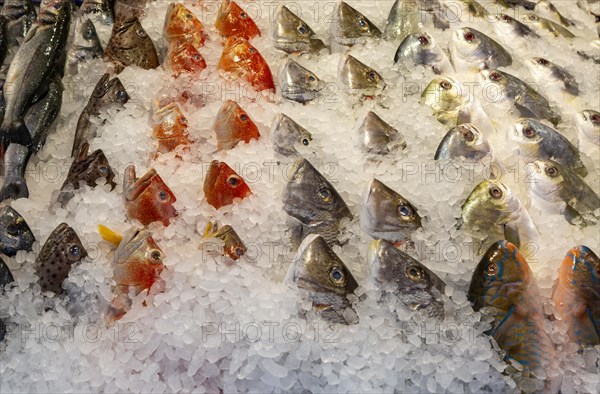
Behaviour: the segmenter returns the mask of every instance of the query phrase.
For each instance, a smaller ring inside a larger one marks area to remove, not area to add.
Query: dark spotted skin
[[[151,39],[143,28],[138,19],[135,17],[125,20],[116,21],[113,27],[112,35],[104,53],[105,60],[112,62],[115,66],[115,72],[119,73],[126,67],[130,65],[135,65],[145,69],[153,69],[159,66],[159,62],[157,52]]]
[[[35,262],[36,272],[39,278],[38,282],[43,292],[48,291],[57,294],[62,294],[62,283],[67,277],[73,264],[78,262],[88,255],[84,248],[81,241],[75,231],[65,223],[61,223],[49,236]]]

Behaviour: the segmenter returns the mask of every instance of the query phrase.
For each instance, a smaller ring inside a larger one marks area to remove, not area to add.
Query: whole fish
[[[138,179],[136,176],[135,166],[131,165],[125,168],[123,183],[124,202],[128,218],[132,220],[137,220],[144,225],[157,221],[162,222],[164,226],[168,226],[171,219],[177,216],[177,212],[173,206],[176,200],[175,196],[171,190],[154,169],[150,169],[145,175]]]
[[[210,205],[217,209],[227,205],[233,204],[235,198],[243,199],[251,195],[252,193],[249,187],[243,178],[224,162],[213,160],[211,163],[205,178],[203,190],[207,201]]]
[[[461,206],[462,214],[462,223],[467,225],[472,230],[481,232],[486,236],[486,240],[505,239],[519,246],[537,240],[538,231],[529,214],[514,193],[503,183],[498,180],[485,180],[476,186]]]
[[[231,226],[227,225],[220,227],[215,223],[208,223],[203,239],[209,239],[216,238],[222,241],[222,255],[226,256],[235,261],[241,258],[246,253],[247,249],[239,236]]]
[[[421,218],[416,209],[410,202],[398,193],[387,186],[377,179],[373,179],[364,194],[361,209],[360,222],[362,231],[376,239],[384,239],[393,242],[405,241],[410,239],[413,232],[422,227]]]
[[[197,49],[188,41],[172,41],[165,57],[164,68],[172,71],[173,76],[177,77],[182,74],[186,74],[191,76],[196,77],[207,67],[206,61]]]
[[[217,141],[217,150],[227,150],[232,149],[240,142],[248,143],[253,139],[258,139],[260,136],[259,130],[254,122],[247,113],[233,100],[227,100],[217,114],[213,128],[215,132]]]
[[[445,283],[434,273],[422,264],[404,252],[398,249],[391,243],[385,240],[373,240],[370,245],[367,258],[370,278],[378,289],[384,293],[382,299],[387,304],[391,303],[390,296],[397,302],[409,310],[419,312],[428,317],[444,318],[444,303],[442,297],[445,290]]]
[[[556,37],[574,38],[575,36],[572,32],[558,24],[550,20],[541,17],[535,14],[531,13],[532,14],[527,14],[522,17],[522,21],[526,24],[534,25],[538,30],[542,30]]]
[[[0,13],[5,25],[5,37],[6,51],[10,53],[12,48],[20,45],[19,41],[25,37],[35,21],[37,14],[33,2],[30,0],[5,0],[3,5],[0,9]]]
[[[15,256],[18,251],[22,250],[27,251],[31,251],[35,238],[31,230],[22,216],[9,205],[4,205],[0,207],[0,252],[10,257]]]
[[[63,290],[62,284],[69,274],[72,265],[87,257],[87,253],[80,239],[74,229],[70,227],[65,223],[60,223],[49,236],[43,246],[35,262],[35,267],[36,273],[39,278],[38,282],[43,292],[52,292],[56,294],[61,294]]]
[[[93,23],[90,19],[85,19],[83,22],[79,21],[79,25],[68,53],[67,65],[69,68],[71,74],[76,74],[78,70],[78,65],[93,58],[102,57],[103,51],[100,40]]]
[[[448,18],[449,14],[449,10],[439,0],[395,0],[389,13],[384,33],[387,40],[396,40],[401,41],[405,39],[407,35],[418,32],[424,25],[441,29],[447,29],[450,25]]]
[[[569,250],[564,258],[559,270],[559,274],[554,286],[552,296],[555,306],[555,315],[566,328],[570,342],[583,346],[595,346],[600,344],[600,259],[590,248],[580,245]]]
[[[519,252],[516,246],[506,241],[496,241],[486,252],[474,271],[468,294],[468,298],[476,312],[484,308],[493,316],[492,328],[489,333],[506,353],[507,358],[517,361],[535,375],[541,378],[547,376],[543,370],[552,367],[557,356],[552,341],[544,329],[544,315],[542,301],[536,281],[525,259]]]
[[[536,3],[534,10],[535,14],[555,21],[561,24],[566,27],[575,26],[573,22],[563,16],[557,9],[554,5],[547,0],[541,0]]]
[[[560,164],[568,167],[581,176],[587,176],[587,170],[581,160],[579,151],[571,142],[556,130],[534,119],[520,119],[512,128],[508,136],[513,140],[518,143],[519,151],[519,156],[527,162],[531,162],[538,159],[550,159],[554,160]]]
[[[333,13],[330,31],[332,46],[335,44],[342,46],[351,46],[361,42],[365,43],[367,38],[380,38],[382,35],[381,31],[364,15],[342,0],[336,7]]]
[[[432,108],[434,116],[436,116],[437,120],[444,124],[456,125],[460,115],[460,111],[468,105],[470,101],[470,96],[466,88],[455,79],[448,76],[441,76],[433,79],[422,92],[421,98],[421,102]]]
[[[414,65],[422,65],[427,67],[431,67],[435,74],[444,74],[453,72],[453,68],[448,58],[442,49],[435,44],[435,41],[431,35],[423,31],[417,33],[409,34],[402,42],[395,53],[394,62],[403,66],[403,72],[408,73]]]
[[[557,65],[544,58],[539,57],[535,57],[527,60],[525,63],[530,69],[533,76],[541,83],[547,83],[550,85],[558,85],[562,91],[574,96],[579,96],[579,86],[574,76],[564,68]]]
[[[289,59],[282,65],[278,74],[279,84],[282,97],[289,100],[298,102],[303,104],[314,100],[319,96],[320,92],[324,88],[324,83],[311,71],[304,67],[294,60]]]
[[[144,69],[156,69],[159,65],[158,56],[153,42],[146,32],[138,19],[134,18],[124,19],[123,20],[117,19],[113,26],[112,34],[104,52],[104,59],[114,64],[115,73],[119,73],[127,66],[134,65]]]
[[[151,233],[144,229],[132,229],[122,237],[104,226],[99,226],[100,235],[106,240],[117,246],[112,263],[113,277],[115,284],[113,288],[113,299],[108,311],[108,319],[110,323],[121,318],[131,309],[132,297],[144,291],[148,291],[160,279],[160,275],[164,267],[163,260],[165,255],[153,238]]]
[[[358,318],[347,296],[353,294],[358,285],[351,272],[342,261],[331,249],[323,237],[317,234],[313,234],[308,236],[303,240],[289,269],[285,279],[288,285],[294,285],[307,293],[307,298],[312,301],[313,307],[324,319],[332,323],[349,324],[356,323]]]
[[[348,54],[345,56],[341,57],[338,69],[338,78],[340,81],[346,88],[349,93],[360,93],[366,96],[372,96],[377,94],[384,90],[386,86],[386,84],[380,74],[372,68],[361,62],[352,56]]]
[[[317,53],[326,48],[322,40],[314,38],[315,32],[299,17],[291,11],[284,5],[282,5],[276,15],[271,27],[271,38],[275,48],[287,53],[308,52],[312,52]]]
[[[96,136],[96,130],[90,119],[99,115],[100,113],[107,110],[112,106],[125,104],[129,100],[129,96],[120,80],[117,78],[110,79],[110,75],[106,72],[100,79],[96,85],[91,95],[78,120],[71,155],[73,158],[80,150],[82,145]]]
[[[114,22],[114,18],[111,0],[83,0],[83,1],[80,7],[80,11],[81,15],[88,16],[95,16],[97,20],[101,21],[103,24],[108,25],[112,24]]]
[[[260,30],[254,21],[235,1],[229,0],[223,0],[219,8],[215,24],[216,28],[223,38],[236,37],[241,37],[248,40],[261,35]]]
[[[188,123],[187,119],[181,111],[178,105],[174,102],[161,107],[159,101],[155,100],[153,105],[152,122],[153,124],[152,137],[158,141],[158,153],[164,153],[171,152],[181,145],[186,146],[191,144],[188,131]]]
[[[506,101],[511,103],[516,109],[521,116],[543,119],[547,119],[555,125],[560,122],[560,116],[551,108],[547,99],[522,80],[508,73],[497,70],[482,70],[479,74],[482,83],[485,89],[494,92],[489,99],[496,103]]]
[[[6,108],[4,118],[0,130],[0,158],[4,154],[10,143],[15,143],[29,147],[33,145],[33,134],[25,124],[25,115],[34,102],[42,96],[48,90],[48,86],[56,71],[65,66],[61,62],[65,55],[71,17],[71,0],[48,0],[44,4],[36,21],[30,30],[11,63],[6,76],[6,82],[4,86],[4,96],[6,100]]]
[[[533,164],[534,169],[531,180],[528,184],[533,194],[538,197],[548,202],[565,204],[564,211],[565,218],[571,223],[579,221],[595,223],[600,219],[600,198],[595,190],[586,184],[579,176],[569,169],[551,160],[536,160]]]
[[[302,146],[306,147],[310,146],[312,139],[311,133],[288,116],[280,112],[275,118],[271,127],[271,133],[274,150],[280,154],[287,156],[292,156],[299,155],[298,147]]]
[[[496,15],[490,16],[490,19],[495,23],[491,23],[500,36],[505,36],[509,38],[539,38],[541,37],[526,24],[506,14]]]
[[[369,111],[358,128],[357,132],[359,140],[359,145],[363,151],[376,154],[385,155],[393,151],[405,149],[407,145],[403,136],[393,127],[386,122],[373,112]]]
[[[60,75],[57,72],[52,78],[48,86],[46,94],[38,101],[33,104],[25,116],[24,121],[25,130],[30,136],[30,145],[13,142],[9,145],[4,154],[4,183],[0,192],[0,201],[11,199],[26,198],[30,195],[25,178],[25,173],[30,157],[41,149],[45,143],[48,134],[53,124],[61,109],[63,88]]]
[[[588,109],[590,110],[584,110],[580,112],[575,115],[575,124],[579,134],[580,140],[580,145],[582,140],[588,141],[596,145],[600,145],[600,113],[594,110]]]
[[[484,69],[502,67],[506,67],[512,65],[512,56],[498,43],[479,31],[469,27],[455,29],[453,33],[450,47],[451,61],[456,71],[464,71],[477,72]]]
[[[57,200],[64,208],[74,195],[73,190],[79,190],[82,182],[91,188],[95,188],[99,179],[104,179],[105,184],[110,185],[111,192],[116,186],[114,179],[115,175],[103,151],[99,149],[88,155],[89,149],[89,143],[84,143],[81,147],[78,155],[74,160],[70,168],[65,181],[62,186]]]
[[[272,75],[268,65],[257,49],[250,45],[248,41],[240,37],[230,37],[225,44],[223,52],[219,60],[218,69],[225,73],[230,73],[234,78],[238,78],[243,80],[252,86],[255,90],[259,91],[268,90],[275,91],[275,87]]]
[[[164,29],[164,35],[168,42],[177,41],[185,41],[190,43],[197,49],[203,46],[206,38],[203,25],[193,13],[181,3],[171,3],[168,8],[165,16]]]
[[[466,123],[454,127],[448,131],[438,146],[434,158],[435,160],[439,160],[459,158],[463,158],[472,161],[480,161],[487,157],[492,157],[492,149],[488,141],[480,130],[472,124]]]
[[[344,217],[352,220],[353,216],[343,199],[327,179],[313,167],[311,163],[305,159],[299,159],[295,164],[294,171],[285,187],[282,198],[284,211],[289,215],[299,221],[299,225],[292,226],[292,242],[296,247],[309,234],[315,233],[321,235],[329,243],[336,243],[339,230],[339,223]]]

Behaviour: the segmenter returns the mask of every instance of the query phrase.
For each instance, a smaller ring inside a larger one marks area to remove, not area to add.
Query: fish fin
[[[0,191],[0,201],[10,200],[8,199],[15,200],[21,198],[29,198],[29,191],[27,185],[26,180],[22,178],[12,179],[5,178],[5,182]]]
[[[118,246],[121,242],[123,238],[121,235],[113,231],[107,227],[103,225],[98,225],[98,231],[101,237],[106,241],[113,244],[113,245]]]
[[[209,238],[212,238],[216,232],[218,228],[217,224],[214,222],[208,222],[206,226],[203,234],[202,239],[205,240]]]
[[[505,240],[513,244],[518,248],[520,247],[520,235],[518,230],[519,229],[508,224],[503,224],[504,230],[504,236]]]
[[[515,107],[518,111],[521,117],[526,118],[530,118],[537,119],[540,117],[539,116],[528,108],[520,104],[515,102],[514,105]]]

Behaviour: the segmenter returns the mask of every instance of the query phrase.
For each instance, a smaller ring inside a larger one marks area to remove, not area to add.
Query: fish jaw
[[[147,225],[155,221],[160,221],[167,227],[171,219],[177,216],[177,212],[173,205],[176,200],[175,196],[154,169],[149,170],[142,178],[135,180],[135,171],[133,166],[129,166],[126,170],[124,178],[124,196],[127,213],[129,218],[139,220],[142,224]]]

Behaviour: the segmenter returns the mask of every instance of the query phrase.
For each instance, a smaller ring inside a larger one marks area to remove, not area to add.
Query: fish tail
[[[98,225],[98,231],[101,237],[106,241],[113,244],[113,245],[118,246],[121,242],[123,238],[121,235],[113,231],[107,227],[103,225]]]
[[[31,148],[33,144],[29,130],[22,119],[20,119],[10,123],[5,127],[4,123],[0,129],[0,156],[3,158],[4,153],[8,147],[11,143],[15,143]]]
[[[13,179],[9,178],[5,178],[4,184],[0,190],[0,201],[3,201],[11,199],[14,200],[21,198],[29,198],[29,192],[27,184],[25,178],[19,178]]]

